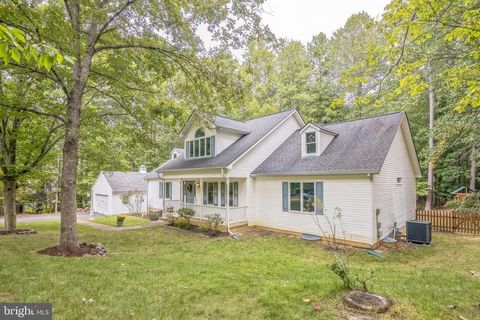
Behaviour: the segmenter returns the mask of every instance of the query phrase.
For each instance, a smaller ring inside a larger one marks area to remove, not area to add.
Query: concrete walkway
[[[161,226],[166,224],[167,223],[163,220],[152,221],[149,223],[144,225],[128,227],[119,227],[111,226],[103,224],[96,223],[92,221],[83,219],[78,219],[77,223],[82,225],[91,227],[99,230],[106,231],[121,231],[132,230],[149,228]]]

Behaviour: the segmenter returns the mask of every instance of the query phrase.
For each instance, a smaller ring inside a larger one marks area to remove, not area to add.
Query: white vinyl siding
[[[373,176],[374,207],[374,211],[379,210],[378,221],[374,219],[375,230],[379,232],[375,232],[375,237],[382,238],[388,235],[393,229],[395,222],[398,228],[405,226],[407,220],[415,219],[416,199],[416,180],[414,170],[406,147],[404,133],[399,127],[381,170],[379,174]],[[378,230],[377,229],[377,222],[379,223]],[[400,177],[400,182],[397,181]]]
[[[290,115],[281,125],[276,128],[253,148],[234,164],[232,169],[229,171],[229,175],[235,177],[246,177],[246,185],[247,203],[247,212],[248,220],[255,220],[253,216],[258,211],[255,207],[256,202],[255,197],[261,196],[255,194],[254,189],[259,190],[262,189],[256,189],[255,183],[250,176],[250,173],[255,169],[274,151],[289,137],[295,132],[295,130],[301,129],[301,124],[299,123],[294,115]],[[240,198],[240,207],[244,201]],[[241,189],[240,193],[243,194]]]
[[[106,214],[111,214],[112,189],[107,180],[101,172],[92,187],[92,193],[93,197],[92,202],[93,208],[93,212],[97,213]]]
[[[299,176],[295,177],[279,177],[257,176],[255,180],[255,189],[263,191],[254,198],[256,211],[255,220],[249,221],[249,225],[258,225],[290,231],[323,235],[314,219],[318,219],[324,229],[328,230],[327,216],[330,220],[339,207],[343,216],[342,220],[346,240],[373,244],[372,229],[373,214],[371,205],[372,201],[372,185],[366,174],[360,176],[313,176],[308,178]],[[307,213],[295,212],[284,212],[282,206],[282,184],[285,181],[310,182],[323,181],[323,199],[324,210],[323,215],[316,215],[312,212]],[[337,223],[337,237],[343,239],[341,232],[341,226]]]

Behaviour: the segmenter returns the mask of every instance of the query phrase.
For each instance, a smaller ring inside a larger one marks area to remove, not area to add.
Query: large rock
[[[382,296],[363,291],[354,290],[346,293],[343,298],[344,303],[349,306],[356,309],[366,311],[371,311],[379,313],[383,313],[387,311],[392,305],[392,301]]]

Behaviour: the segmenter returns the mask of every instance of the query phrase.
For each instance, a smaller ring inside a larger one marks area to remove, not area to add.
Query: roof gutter
[[[362,175],[366,174],[369,176],[374,174],[378,174],[380,173],[379,169],[378,171],[363,171],[341,172],[297,172],[299,173],[291,172],[287,172],[265,173],[259,173],[255,174],[253,173],[249,175],[251,176],[302,176],[323,175]]]

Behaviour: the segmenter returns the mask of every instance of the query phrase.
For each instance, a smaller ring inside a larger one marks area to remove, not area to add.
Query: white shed
[[[112,172],[102,171],[98,176],[91,190],[92,197],[91,206],[93,212],[105,215],[127,214],[142,213],[146,211],[147,195],[146,197],[147,186],[145,178],[146,172],[143,166],[139,172]]]

